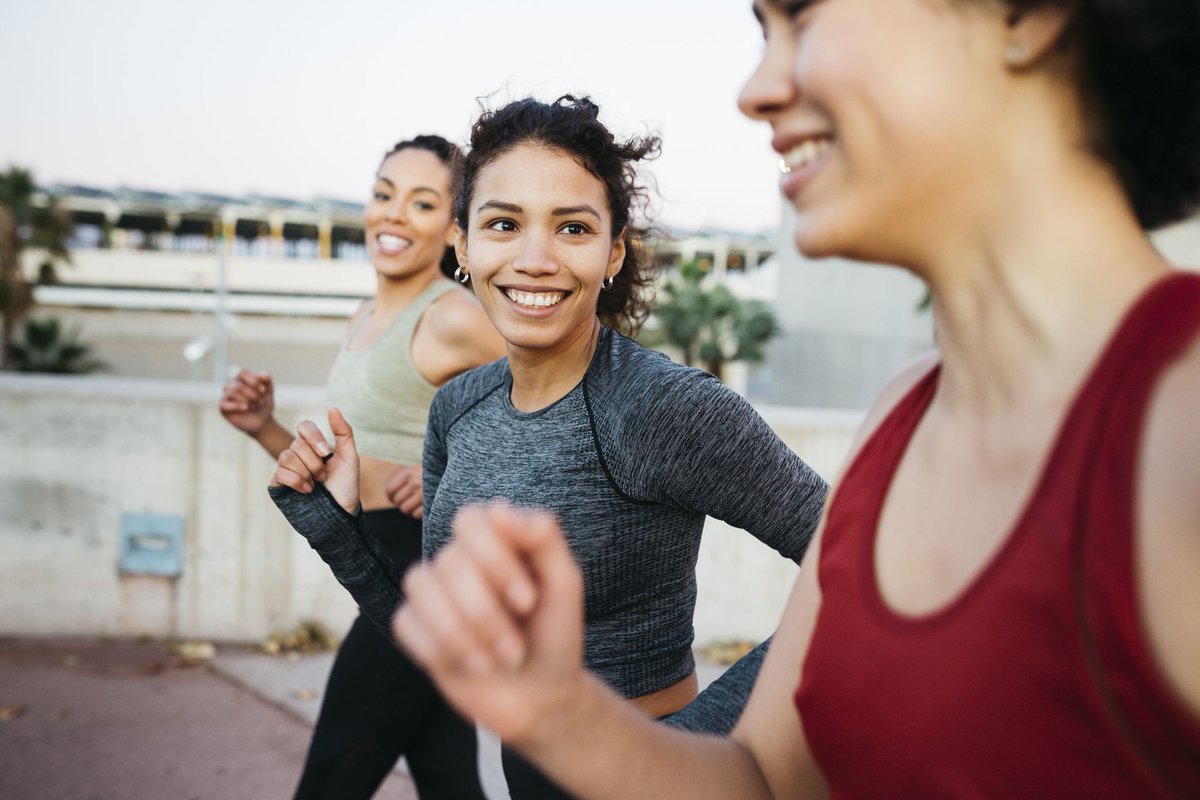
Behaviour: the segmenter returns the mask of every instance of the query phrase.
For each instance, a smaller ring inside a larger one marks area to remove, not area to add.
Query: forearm
[[[248,435],[258,443],[273,459],[277,459],[283,450],[287,449],[295,436],[289,430],[284,428],[272,415],[257,432]]]
[[[686,732],[650,719],[590,674],[583,690],[577,693],[570,707],[536,732],[529,742],[513,743],[532,761],[581,800],[622,800],[631,796],[663,798],[758,800],[772,797],[765,780],[752,754],[735,740]]]
[[[392,617],[401,600],[399,580],[394,563],[373,538],[364,534],[360,517],[349,515],[319,483],[312,494],[302,494],[284,486],[271,486],[268,490],[272,499],[288,521],[330,567],[335,577],[349,592],[365,616],[390,640],[394,641],[391,623]]]

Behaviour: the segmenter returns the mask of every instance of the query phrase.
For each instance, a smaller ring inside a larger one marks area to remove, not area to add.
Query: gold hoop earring
[[[456,269],[453,275],[454,279],[461,284],[466,285],[470,280],[470,276],[466,269],[464,269],[460,264]]]

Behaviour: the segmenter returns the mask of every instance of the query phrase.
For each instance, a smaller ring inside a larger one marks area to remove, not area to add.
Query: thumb
[[[331,431],[334,437],[334,446],[339,455],[345,457],[357,455],[352,428],[341,413],[336,407],[330,407],[328,414],[328,419]]]

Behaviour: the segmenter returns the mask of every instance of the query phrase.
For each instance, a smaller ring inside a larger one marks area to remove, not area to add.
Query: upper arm
[[[427,334],[426,356],[436,357],[423,359],[431,362],[426,373],[435,384],[439,384],[460,373],[495,360],[506,354],[505,343],[475,298],[467,291],[456,287],[437,300],[426,313],[417,332]],[[435,376],[441,376],[441,380],[432,380]]]
[[[771,645],[743,714],[730,737],[749,753],[776,798],[823,797],[827,792],[823,777],[809,749],[801,719],[793,700],[821,602],[816,565],[819,557],[819,532],[805,558],[808,567],[801,569]]]
[[[639,419],[631,421],[621,440],[639,450],[639,456],[629,459],[630,488],[644,499],[668,503],[709,515],[748,531],[783,554],[799,562],[821,515],[827,489],[826,482],[787,446],[743,397],[704,374],[690,373],[662,388],[659,396],[642,410]]]
[[[1195,622],[1200,600],[1200,524],[1200,426],[1196,426],[1197,399],[1200,395],[1200,344],[1196,345],[1166,372],[1152,396],[1146,418],[1135,487],[1136,587],[1152,653],[1165,679],[1196,719],[1200,716],[1200,626]]]

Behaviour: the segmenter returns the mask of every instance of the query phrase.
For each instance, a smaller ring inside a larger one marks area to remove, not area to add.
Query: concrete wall
[[[0,634],[150,635],[251,641],[306,619],[318,619],[340,634],[354,617],[354,605],[323,564],[271,505],[264,490],[274,464],[255,444],[228,426],[216,411],[217,386],[211,383],[154,381],[104,377],[40,377],[7,375],[0,376],[0,584]],[[796,569],[749,536],[714,522],[702,550],[696,641],[762,637],[773,630]],[[149,513],[180,516],[183,522],[182,570],[178,578],[122,575],[118,572],[120,532],[124,513]],[[855,414],[824,414],[765,408],[763,414],[787,441],[827,477],[835,473],[859,419]],[[279,419],[321,418],[321,391],[283,387],[278,391]]]

